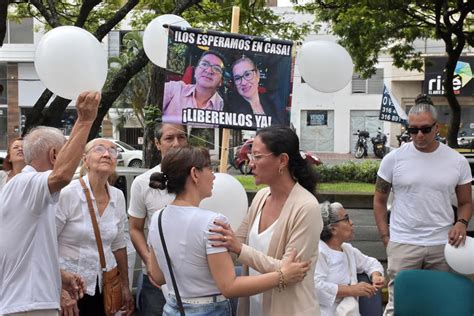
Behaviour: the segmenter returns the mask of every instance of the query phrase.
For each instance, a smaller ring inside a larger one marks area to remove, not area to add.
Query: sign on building
[[[440,95],[444,95],[445,91],[444,82],[446,77],[445,68],[448,57],[431,57],[429,58],[425,58],[425,76],[423,89],[424,93],[433,96]],[[474,67],[474,57],[461,56],[458,61],[454,73],[453,86],[454,94],[462,96],[472,96],[474,92],[474,83],[472,70]]]

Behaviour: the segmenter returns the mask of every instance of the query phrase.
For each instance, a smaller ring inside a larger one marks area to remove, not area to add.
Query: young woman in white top
[[[319,245],[319,258],[316,265],[315,276],[315,285],[320,304],[321,316],[330,316],[339,315],[336,311],[339,303],[346,297],[371,297],[380,289],[384,286],[385,282],[382,265],[374,258],[365,255],[358,250],[346,242],[352,240],[354,236],[353,224],[346,211],[340,203],[333,203],[325,202],[321,204],[321,212],[324,225],[321,234],[321,241]],[[370,278],[372,283],[357,282],[357,273],[366,273]],[[356,299],[352,304],[358,313],[359,308]],[[381,311],[381,301],[380,304],[380,313]]]
[[[21,137],[13,139],[13,140],[8,147],[6,156],[4,160],[2,168],[4,169],[0,171],[0,190],[12,177],[21,172],[21,171],[26,165],[24,158],[23,151],[23,139]]]
[[[294,262],[296,251],[275,271],[257,276],[245,277],[236,277],[233,262],[225,247],[212,247],[208,238],[216,220],[228,222],[223,215],[199,208],[200,201],[212,194],[213,181],[215,177],[211,169],[209,153],[205,148],[184,147],[170,150],[161,163],[162,172],[153,174],[150,179],[150,187],[166,189],[171,193],[175,193],[176,197],[171,204],[154,214],[150,225],[148,241],[151,249],[149,268],[149,275],[158,284],[167,284],[170,294],[164,309],[164,315],[179,315],[174,289],[160,238],[158,226],[158,218],[161,212],[164,238],[169,254],[173,271],[186,315],[231,315],[230,301],[226,298],[251,295],[271,289],[293,284],[303,280],[311,262]]]
[[[79,274],[85,279],[87,287],[85,296],[75,304],[62,293],[62,307],[63,315],[70,315],[78,309],[81,316],[98,315],[104,315],[103,296],[102,292],[103,286],[102,275],[97,245],[90,214],[85,194],[79,180],[74,180],[61,191],[56,216],[56,222],[58,238],[59,262],[62,269]],[[134,308],[133,299],[129,289],[125,229],[127,222],[125,200],[122,192],[118,189],[109,185],[107,180],[114,174],[116,166],[118,153],[115,144],[108,140],[99,138],[91,141],[86,145],[82,168],[87,174],[82,178],[89,189],[102,240],[107,271],[118,266],[121,275],[122,287],[123,309],[127,315],[131,315]]]

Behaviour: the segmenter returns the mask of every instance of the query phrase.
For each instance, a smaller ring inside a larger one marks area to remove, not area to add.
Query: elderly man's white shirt
[[[0,230],[1,234],[0,243],[0,314],[46,309],[59,309],[61,282],[58,259],[55,219],[55,207],[59,194],[55,193],[51,194],[48,185],[48,178],[51,172],[37,172],[32,166],[26,166],[21,173],[12,178],[3,188],[0,194]]]
[[[57,228],[60,266],[67,271],[81,275],[85,280],[87,287],[86,293],[91,296],[95,295],[96,281],[99,277],[99,288],[102,289],[102,276],[97,245],[86,197],[79,180],[74,180],[61,191],[56,214],[56,224]],[[125,201],[122,191],[107,184],[110,200],[102,215],[99,215],[95,199],[87,176],[82,177],[90,191],[92,202],[100,231],[107,269],[108,271],[117,265],[113,252],[126,247],[124,228],[127,223]]]
[[[152,217],[155,212],[163,208],[174,200],[175,195],[169,193],[165,190],[154,189],[149,187],[150,176],[156,172],[161,172],[161,165],[158,165],[134,179],[132,184],[130,197],[130,201],[128,210],[128,214],[133,217],[142,219],[145,218],[145,227],[149,227],[150,222]],[[143,273],[147,274],[145,263],[142,262]]]

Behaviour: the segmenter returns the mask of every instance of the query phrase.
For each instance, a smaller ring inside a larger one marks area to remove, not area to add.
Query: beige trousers
[[[389,279],[388,287],[389,299],[384,312],[384,316],[390,316],[394,315],[394,282],[397,272],[404,270],[425,269],[430,270],[451,271],[444,257],[444,251],[445,245],[429,246],[421,246],[397,243],[395,242],[389,241],[386,251],[388,264],[387,271],[387,275]]]

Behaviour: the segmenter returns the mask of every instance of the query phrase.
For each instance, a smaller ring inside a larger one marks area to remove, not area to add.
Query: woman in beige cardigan
[[[239,299],[238,315],[263,316],[294,315],[319,315],[319,304],[315,294],[313,276],[318,254],[319,239],[322,228],[322,221],[319,205],[315,196],[316,173],[307,163],[299,151],[299,140],[294,131],[287,127],[279,126],[272,126],[259,131],[254,141],[250,161],[256,184],[268,184],[267,188],[260,190],[255,197],[247,215],[235,235],[229,224],[217,223],[221,226],[213,230],[222,234],[209,238],[214,241],[214,246],[225,246],[232,252],[238,255],[238,259],[243,265],[243,275],[254,275],[276,270],[281,264],[282,260],[290,254],[292,249],[297,249],[299,260],[312,260],[312,265],[307,277],[300,283],[290,286],[283,290],[269,290],[260,295]]]

